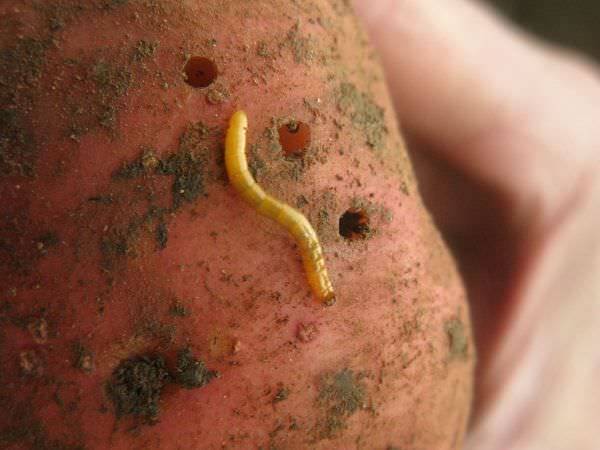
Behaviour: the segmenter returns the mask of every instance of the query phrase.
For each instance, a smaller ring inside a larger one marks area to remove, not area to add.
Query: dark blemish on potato
[[[11,448],[43,450],[84,450],[85,446],[77,441],[73,436],[69,437],[70,442],[60,441],[55,439],[51,439],[45,427],[36,417],[36,412],[28,403],[26,406],[22,403],[4,405],[3,410],[3,419],[8,418],[9,425],[0,429],[0,448]],[[73,427],[70,431],[75,431]],[[21,444],[16,447],[15,444]]]
[[[166,222],[162,221],[160,221],[157,226],[156,229],[156,238],[158,249],[161,250],[166,248],[168,240],[168,230]]]
[[[160,412],[160,398],[163,389],[170,379],[163,357],[152,355],[146,355],[123,360],[113,372],[111,377],[106,386],[106,392],[113,404],[115,415],[119,418],[129,415],[140,418],[149,423],[155,423],[158,419]]]
[[[50,231],[45,233],[36,239],[35,238],[36,243],[36,247],[40,254],[43,255],[47,254],[49,249],[57,246],[60,242],[58,237],[56,233]]]
[[[129,163],[126,163],[112,175],[117,179],[131,179],[140,177],[144,175],[149,175],[155,173],[160,164],[160,161],[157,157],[152,149],[146,149],[137,159]]]
[[[161,168],[162,173],[166,175],[174,175],[174,181],[172,185],[173,203],[175,210],[186,203],[192,203],[201,195],[205,195],[204,179],[205,181],[204,168],[205,162],[204,158],[199,156],[195,153],[187,151],[180,152],[170,156],[164,163]]]
[[[308,343],[314,341],[317,337],[319,332],[316,324],[312,322],[306,323],[301,322],[298,326],[297,333],[296,331],[296,336],[299,341],[303,343]]]
[[[205,88],[211,85],[216,79],[218,75],[218,70],[215,62],[208,58],[200,56],[194,56],[187,61],[184,68],[184,79],[187,84],[195,88]]]
[[[350,0],[337,0],[331,2],[333,8],[336,14],[341,15],[352,14],[353,10],[352,5],[352,1]]]
[[[126,187],[130,186],[130,181],[145,178],[151,184],[154,177],[172,176],[171,190],[172,198],[170,205],[159,206],[155,204],[154,193],[152,189],[148,191],[148,195],[134,202],[150,202],[145,213],[131,213],[116,225],[106,230],[101,239],[101,249],[103,256],[103,269],[113,269],[117,257],[129,256],[134,257],[138,256],[137,244],[142,237],[153,237],[157,251],[164,249],[168,242],[168,224],[173,213],[186,204],[192,203],[201,196],[206,196],[205,183],[209,175],[208,169],[209,157],[212,153],[208,148],[211,131],[201,122],[190,124],[181,135],[177,151],[160,159],[152,149],[146,149],[135,160],[125,163],[113,173],[113,179],[124,183]],[[109,206],[114,203],[114,208],[120,208],[119,198],[109,194],[92,197],[88,201]],[[132,189],[139,190],[145,186],[136,181]]]
[[[115,9],[121,6],[127,5],[126,4],[130,1],[128,0],[101,0],[101,7],[105,9]]]
[[[336,93],[337,105],[340,111],[350,119],[354,126],[364,134],[366,144],[372,148],[379,149],[383,147],[388,131],[385,125],[384,112],[383,108],[376,105],[370,95],[360,92],[354,84],[347,82],[341,83]]]
[[[139,40],[136,45],[133,52],[133,62],[140,62],[146,59],[150,58],[154,56],[158,47],[158,42],[154,41]]]
[[[74,344],[73,349],[74,358],[73,359],[73,366],[78,369],[86,373],[91,373],[95,367],[93,353],[86,347],[82,343],[78,342]]]
[[[75,3],[77,2],[71,2],[67,3],[63,2],[57,3],[46,2],[35,6],[41,10],[46,20],[48,28],[51,33],[56,33],[62,30],[78,15],[86,10],[86,5]]]
[[[303,122],[293,120],[279,126],[278,131],[279,142],[286,157],[295,157],[299,158],[305,155],[311,142],[311,133],[310,126]]]
[[[43,375],[45,370],[44,363],[41,356],[34,350],[27,350],[19,353],[19,366],[21,370],[21,375],[28,377],[35,377],[37,378]]]
[[[0,173],[7,175],[20,175],[30,177],[34,175],[34,158],[35,148],[34,139],[30,129],[26,126],[23,118],[16,110],[6,109],[0,110]]]
[[[114,178],[126,180],[140,177],[144,175],[160,175],[175,176],[171,189],[173,193],[173,205],[176,210],[185,203],[192,203],[201,195],[205,195],[204,183],[206,176],[206,166],[208,162],[208,155],[209,151],[206,145],[206,141],[211,131],[201,122],[197,122],[188,126],[179,139],[179,147],[178,151],[161,160],[156,156],[152,150],[145,150],[140,157],[132,162],[125,164],[113,174]]]
[[[404,181],[403,180],[400,184],[399,188],[402,193],[407,196],[410,196],[410,192],[408,186],[408,184]]]
[[[113,96],[121,96],[125,94],[131,85],[132,79],[132,74],[124,67],[117,67],[103,60],[99,60],[92,68],[91,74],[93,79],[100,91],[101,95],[108,97]]]
[[[49,13],[47,18],[48,26],[51,32],[56,32],[61,30],[65,27],[66,23],[64,16],[60,14],[60,8],[53,8],[53,12]]]
[[[187,317],[191,314],[189,310],[184,304],[179,301],[176,301],[170,306],[169,311],[170,315],[177,317]]]
[[[323,423],[319,424],[319,433],[321,438],[329,438],[334,436],[338,432],[346,428],[346,419],[364,407],[367,398],[366,393],[366,389],[362,380],[362,376],[354,373],[351,369],[345,368],[336,373],[326,375],[321,381],[317,401],[318,406],[325,411],[325,418]]]
[[[289,389],[281,385],[280,385],[277,390],[273,398],[272,403],[277,403],[281,402],[285,400],[289,397],[290,391]]]
[[[444,325],[445,331],[448,337],[449,349],[451,358],[458,358],[465,359],[468,354],[468,339],[466,335],[463,322],[458,318],[453,318],[446,321]]]
[[[49,46],[47,41],[30,38],[25,38],[18,41],[15,45],[0,49],[0,174],[33,177],[35,170],[35,158],[37,150],[37,146],[28,115],[33,106],[33,92],[39,88],[38,83],[44,67],[46,58],[46,52]]]
[[[109,262],[113,256],[120,256],[135,255],[134,244],[137,238],[139,228],[131,224],[126,229],[114,228],[110,230],[107,235],[101,238],[101,250],[106,259],[107,264],[103,264],[105,268],[109,268]]]
[[[24,204],[14,208],[9,208],[10,202],[6,206],[7,210],[0,217],[0,270],[9,272],[13,275],[26,276],[32,273],[41,259],[45,257],[50,251],[58,245],[58,238],[56,234],[40,224],[33,222],[28,215],[28,209]],[[15,214],[11,214],[10,209],[18,210]]]
[[[119,112],[127,107],[127,97],[132,90],[144,86],[138,79],[143,80],[147,73],[143,64],[146,60],[154,55],[158,46],[157,42],[146,40],[134,41],[129,47],[115,48],[98,48],[93,55],[82,55],[77,58],[68,58],[61,61],[65,74],[63,89],[67,95],[65,112],[68,116],[68,122],[64,125],[66,135],[71,139],[78,142],[82,136],[100,127],[105,129],[114,139],[117,129]]]
[[[188,348],[184,348],[179,352],[175,372],[175,381],[186,389],[191,389],[203,387],[207,384],[214,378],[219,376],[218,372],[207,369],[207,368],[203,362],[193,357],[192,351]]]
[[[296,199],[296,207],[298,208],[302,208],[307,205],[309,204],[309,202],[307,198],[303,195],[299,195]]]
[[[271,53],[269,52],[268,45],[265,41],[260,41],[257,43],[257,47],[256,54],[261,57],[266,58],[271,57]]]
[[[16,90],[18,82],[30,86],[34,86],[40,78],[45,61],[45,54],[49,46],[49,42],[28,37],[18,41],[15,46],[4,48],[0,50],[0,66],[3,70],[1,73],[3,90],[10,88]],[[3,96],[9,94],[9,92],[2,92]],[[16,96],[17,92],[13,92],[11,97]]]
[[[48,325],[47,321],[43,318],[36,318],[31,320],[30,320],[27,326],[29,332],[34,342],[38,344],[45,344],[48,339]]]
[[[339,221],[339,234],[347,240],[351,241],[356,240],[360,240],[368,238],[371,234],[370,221],[370,217],[366,210],[358,208],[350,208],[341,215]]]
[[[162,160],[158,169],[159,173],[165,175],[172,175],[175,177],[172,187],[174,208],[176,209],[187,203],[192,203],[201,195],[206,195],[205,189],[206,169],[208,162],[208,151],[205,141],[210,134],[210,130],[201,121],[191,125],[185,130],[180,139],[178,152],[169,156],[166,160]]]
[[[145,233],[149,226],[156,221],[160,224],[164,219],[166,209],[150,206],[145,214],[140,215],[134,214],[129,218],[128,223],[121,226],[116,226],[107,230],[101,240],[100,248],[103,255],[103,269],[111,269],[115,261],[114,257],[124,257],[122,256],[134,257],[138,255],[136,245],[141,236]]]

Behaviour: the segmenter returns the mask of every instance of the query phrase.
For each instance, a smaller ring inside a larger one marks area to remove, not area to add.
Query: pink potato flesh
[[[0,447],[11,449],[460,449],[468,419],[475,357],[465,293],[454,264],[421,201],[380,68],[346,1],[95,0],[27,1],[6,0],[0,4],[0,198],[2,209],[0,220]],[[278,224],[256,214],[228,184],[223,165],[224,137],[230,115],[242,108],[249,116],[247,155],[254,177],[267,192],[305,213],[320,237],[338,302],[329,308],[318,303],[308,286],[296,243]],[[183,74],[188,60],[194,56],[206,57],[218,67],[217,78],[206,88],[191,87]],[[304,154],[285,157],[277,129],[298,122],[311,131]]]

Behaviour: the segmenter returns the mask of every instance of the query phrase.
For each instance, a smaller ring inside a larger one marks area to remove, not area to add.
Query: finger
[[[571,204],[571,210],[560,227],[539,246],[538,264],[529,282],[522,286],[520,296],[529,300],[522,304],[507,330],[505,341],[497,350],[487,377],[480,379],[480,401],[486,406],[474,422],[466,448],[472,450],[563,449],[593,450],[598,448],[597,427],[597,412],[600,405],[600,385],[598,381],[600,355],[597,349],[600,338],[600,304],[597,300],[600,295],[600,241],[597,237],[597,231],[600,226],[600,177],[590,177],[583,185],[583,190]]]
[[[535,217],[545,224],[559,211],[592,160],[598,161],[597,148],[600,141],[597,120],[600,115],[600,89],[596,74],[587,64],[536,43],[502,23],[482,7],[464,0],[447,0],[442,3],[430,0],[356,0],[356,7],[381,55],[397,110],[405,128],[440,156],[475,177],[493,185],[509,195],[514,202],[514,220],[528,221]]]

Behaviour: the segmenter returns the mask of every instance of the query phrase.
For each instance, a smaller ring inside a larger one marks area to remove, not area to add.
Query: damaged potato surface
[[[163,0],[11,0],[0,3],[0,394],[0,447],[11,449],[177,449],[460,449],[470,409],[474,355],[466,298],[454,264],[422,204],[376,58],[345,0],[195,1]],[[317,230],[338,302],[326,308],[312,296],[294,240],[283,229],[247,206],[227,181],[223,159],[225,131],[231,114],[244,108],[249,119],[247,155],[251,174],[268,193],[302,212]]]

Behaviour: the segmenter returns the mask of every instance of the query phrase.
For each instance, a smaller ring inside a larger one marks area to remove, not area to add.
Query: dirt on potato
[[[427,448],[454,450],[460,447],[470,405],[474,353],[465,296],[456,269],[423,206],[377,60],[345,0],[280,0],[183,2],[178,0],[8,0],[0,4],[0,200],[0,396],[7,414],[0,414],[0,448],[202,448],[211,449],[280,448]],[[316,230],[338,302],[324,309],[311,292],[294,236],[257,213],[231,186],[224,170],[224,142],[230,116],[241,108],[248,114],[247,153],[250,173],[266,192],[302,212]]]
[[[326,375],[321,381],[317,401],[318,407],[324,411],[325,415],[321,422],[317,426],[319,439],[331,438],[341,431],[346,427],[346,420],[360,410],[366,407],[367,396],[364,384],[361,380],[363,376],[346,367],[338,372]]]

